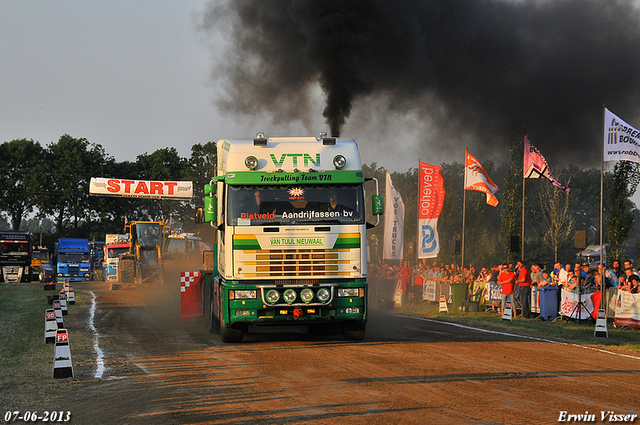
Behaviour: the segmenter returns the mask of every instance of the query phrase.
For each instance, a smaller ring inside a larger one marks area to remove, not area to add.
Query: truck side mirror
[[[204,201],[204,218],[205,222],[213,223],[217,221],[217,198],[215,197],[216,191],[216,186],[214,185],[208,184],[204,186],[204,192],[205,196]]]
[[[382,195],[373,195],[372,198],[372,214],[375,215],[383,215],[384,213],[384,196]]]

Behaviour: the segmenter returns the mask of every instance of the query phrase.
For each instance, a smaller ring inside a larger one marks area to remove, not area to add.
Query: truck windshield
[[[166,248],[167,253],[186,253],[187,251],[187,242],[189,242],[185,239],[169,238],[167,246],[167,250]]]
[[[365,223],[364,198],[362,185],[358,184],[351,185],[265,186],[229,186],[227,199],[228,203],[228,224],[235,226],[312,223],[317,224],[361,224]]]
[[[44,251],[33,251],[32,255],[32,259],[35,260],[44,260],[44,261],[48,260],[49,256],[48,257],[48,252]]]
[[[136,229],[138,242],[141,247],[148,248],[155,247],[160,244],[161,234],[160,225],[156,223],[136,223]]]
[[[25,241],[16,241],[2,240],[0,243],[0,254],[9,255],[29,255],[29,243]]]
[[[90,257],[89,253],[58,253],[58,262],[65,263],[77,263],[88,262]]]
[[[124,247],[120,248],[108,248],[108,258],[118,258],[122,255],[128,253],[129,249],[128,247]]]

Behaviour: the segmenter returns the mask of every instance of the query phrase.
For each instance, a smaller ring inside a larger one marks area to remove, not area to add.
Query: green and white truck
[[[266,138],[259,132],[255,139],[224,139],[217,142],[217,173],[205,187],[205,220],[216,228],[211,274],[205,275],[205,303],[209,303],[209,326],[211,331],[219,330],[223,342],[240,342],[249,326],[272,325],[307,325],[310,331],[340,326],[345,340],[360,340],[364,338],[368,314],[367,256],[366,229],[375,226],[366,222],[364,185],[365,179],[356,140],[330,137],[278,137]],[[379,216],[383,210],[383,198],[377,194],[378,185],[376,180],[376,194],[372,198],[373,215]]]

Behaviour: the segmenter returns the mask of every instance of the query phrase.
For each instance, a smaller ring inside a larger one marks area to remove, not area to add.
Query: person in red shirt
[[[515,282],[516,276],[514,272],[512,267],[508,267],[506,263],[501,266],[501,271],[498,277],[498,283],[501,287],[501,296],[502,300],[501,307],[501,312],[504,312],[505,304],[508,297],[511,303],[512,311],[515,311],[515,300],[514,296],[515,288]]]
[[[407,304],[409,299],[408,294],[410,289],[411,283],[411,274],[409,268],[409,262],[405,261],[403,266],[400,270],[401,287],[402,293],[402,298],[401,305],[403,306]]]
[[[517,282],[520,287],[519,299],[522,310],[522,317],[526,319],[531,318],[530,297],[531,299],[531,283],[532,283],[530,274],[528,270],[524,265],[522,261],[518,261],[516,266],[518,271],[518,277]]]

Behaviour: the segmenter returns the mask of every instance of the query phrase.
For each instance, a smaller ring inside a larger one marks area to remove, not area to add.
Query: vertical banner
[[[445,194],[441,172],[441,168],[419,161],[419,180],[418,223],[420,245],[418,251],[418,259],[438,257],[440,247],[437,229],[438,218],[442,210]]]
[[[404,204],[400,194],[394,185],[388,172],[386,174],[385,209],[384,215],[385,215],[383,259],[400,260],[403,258],[404,209]]]

